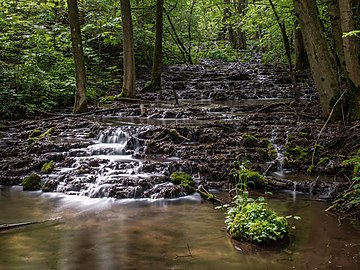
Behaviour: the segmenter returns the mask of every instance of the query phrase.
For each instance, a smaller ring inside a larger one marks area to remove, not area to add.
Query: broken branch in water
[[[193,257],[193,255],[192,255],[190,247],[188,243],[187,242],[188,255],[176,255],[175,259],[180,258],[189,257]]]
[[[13,229],[30,225],[46,223],[47,222],[54,221],[59,219],[62,217],[56,217],[58,218],[45,219],[47,220],[39,221],[24,222],[20,223],[6,224],[1,224],[0,227],[0,231],[3,231]]]

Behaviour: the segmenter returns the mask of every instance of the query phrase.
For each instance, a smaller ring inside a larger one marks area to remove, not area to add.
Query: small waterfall
[[[110,128],[102,132],[99,136],[98,143],[90,146],[91,155],[130,155],[129,150],[134,150],[140,146],[139,142],[135,138],[130,136],[129,134],[125,132],[120,128],[114,129],[116,130]]]
[[[275,161],[276,163],[277,169],[275,173],[281,176],[285,175],[284,174],[283,163],[284,165],[284,146],[278,144],[277,141],[277,136],[274,130],[272,133],[272,136],[270,140],[274,146],[277,156]]]
[[[121,144],[126,143],[130,136],[121,129],[119,128],[115,130],[109,129],[101,133],[99,137],[99,142],[102,143],[113,143]]]
[[[296,199],[296,193],[297,183],[295,180],[293,184],[294,185],[293,188],[293,201],[297,200]]]

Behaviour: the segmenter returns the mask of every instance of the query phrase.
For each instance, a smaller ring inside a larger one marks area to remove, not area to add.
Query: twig
[[[340,96],[336,102],[334,104],[328,117],[326,121],[322,127],[315,142],[313,151],[312,156],[312,160],[311,164],[312,166],[314,165],[314,161],[317,145],[322,134],[329,121],[330,121],[336,106],[341,100],[347,91],[347,88]]]
[[[188,243],[187,242],[188,255],[177,255],[177,253],[175,259],[179,258],[192,257],[194,256],[192,255],[190,247]]]

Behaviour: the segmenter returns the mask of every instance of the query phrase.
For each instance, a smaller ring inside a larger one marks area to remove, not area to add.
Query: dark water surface
[[[36,192],[23,192],[18,186],[0,191],[0,224],[43,220],[56,217],[63,217],[58,221],[48,222],[0,232],[0,269],[159,269],[336,269],[360,269],[360,229],[344,221],[340,224],[338,218],[322,211],[328,207],[328,203],[305,200],[292,194],[280,194],[279,199],[271,199],[268,204],[281,215],[301,215],[301,220],[295,222],[296,229],[292,231],[289,242],[286,246],[276,249],[260,249],[250,245],[241,246],[233,244],[226,234],[224,227],[224,215],[222,210],[215,210],[212,204],[202,201],[196,196],[175,200],[157,200],[153,201],[137,200],[126,200],[94,199]]]

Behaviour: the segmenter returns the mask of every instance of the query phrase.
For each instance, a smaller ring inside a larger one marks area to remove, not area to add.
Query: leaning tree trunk
[[[360,120],[360,58],[360,39],[355,36],[349,36],[343,38],[343,45],[344,55],[346,67],[347,76],[349,80],[349,106],[350,120]],[[353,12],[352,5],[352,0],[339,0],[339,6],[342,32],[348,32],[356,30],[355,25]]]
[[[144,90],[147,91],[157,91],[161,90],[161,81],[162,59],[162,52],[163,30],[163,14],[164,0],[157,0],[156,13],[156,21],[155,26],[156,30],[155,44],[154,48],[153,61],[151,76],[151,80],[144,85]]]
[[[340,89],[338,80],[338,76],[332,56],[326,40],[318,13],[316,2],[313,0],[294,0],[294,8],[299,21],[304,40],[305,47],[316,87],[319,95],[323,116],[327,117],[331,115],[332,107],[336,100],[340,95]],[[337,110],[332,116],[332,120],[340,119],[341,110]]]
[[[122,23],[123,37],[123,82],[122,91],[120,95],[121,97],[134,98],[136,97],[135,72],[135,62],[134,49],[133,32],[131,12],[130,0],[120,0],[121,10]]]
[[[76,113],[81,113],[87,110],[86,83],[86,77],[85,66],[80,28],[79,15],[77,0],[68,0],[69,21],[71,32],[72,48],[75,65],[76,82],[76,86],[75,101],[73,112]]]

